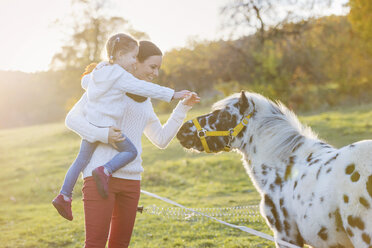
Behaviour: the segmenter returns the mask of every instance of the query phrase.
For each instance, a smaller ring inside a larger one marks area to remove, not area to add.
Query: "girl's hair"
[[[106,49],[108,58],[110,63],[112,64],[115,58],[116,53],[121,51],[125,53],[130,51],[136,47],[137,45],[138,47],[138,42],[132,37],[126,34],[122,33],[119,33],[114,35],[109,38],[106,44]],[[93,71],[93,70],[97,65],[97,63],[91,63],[86,67],[84,72],[81,76],[81,78],[86,75]]]
[[[138,61],[142,63],[143,62],[149,57],[153,56],[158,55],[162,56],[163,55],[160,49],[153,43],[149,41],[140,41],[139,44],[139,52],[137,57]]]
[[[86,67],[84,72],[81,76],[82,79],[85,75],[86,75],[92,72],[97,65],[97,63],[92,63],[87,66]]]
[[[112,63],[115,55],[114,54],[119,51],[128,52],[136,46],[138,46],[138,42],[130,36],[125,34],[120,33],[110,37],[106,44],[106,48],[108,57],[110,59],[110,63]],[[155,44],[150,41],[139,41],[139,52],[137,57],[138,61],[142,63],[149,57],[154,56],[158,56],[156,55],[162,56],[163,54],[159,48]],[[90,73],[96,67],[97,63],[91,63],[86,67],[84,72],[81,77]],[[111,60],[111,56],[113,56],[112,58]]]
[[[138,42],[134,38],[129,35],[123,33],[119,33],[114,35],[109,38],[106,44],[106,49],[108,58],[110,63],[112,64],[118,52],[122,52],[125,53],[129,52],[137,46],[138,46]]]

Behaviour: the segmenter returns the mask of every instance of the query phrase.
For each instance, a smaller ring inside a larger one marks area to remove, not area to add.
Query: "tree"
[[[372,46],[371,42],[372,38],[372,1],[370,0],[349,0],[350,12],[348,16],[354,30],[366,41],[368,48],[368,49],[372,54]]]
[[[69,34],[64,46],[53,56],[51,63],[51,69],[57,71],[63,71],[63,75],[59,81],[66,98],[65,109],[69,110],[81,95],[83,91],[80,84],[80,76],[83,72],[85,67],[92,62],[98,62],[105,58],[105,44],[110,35],[120,32],[128,33],[137,39],[149,39],[148,34],[134,29],[128,21],[121,17],[107,15],[109,9],[113,9],[112,1],[108,0],[73,0],[72,3],[71,23],[64,24],[69,20],[63,20],[63,25],[61,20],[57,21],[64,30],[71,30],[71,33]]]
[[[146,33],[136,30],[132,27],[128,21],[121,17],[115,16],[107,16],[107,8],[111,5],[111,1],[97,0],[90,1],[84,0],[74,0],[72,3],[74,11],[71,13],[72,21],[70,29],[72,29],[72,33],[60,51],[54,55],[51,64],[53,70],[63,69],[61,70],[79,68],[81,71],[88,63],[101,61],[106,41],[108,39],[109,35],[118,32],[126,32],[138,39],[149,39]],[[69,29],[64,24],[63,29]]]
[[[240,38],[236,40],[225,40],[195,43],[191,48],[173,49],[165,54],[160,81],[173,83],[172,87],[181,88],[186,87],[196,91],[206,99],[205,104],[211,103],[208,97],[215,96],[217,90],[227,95],[242,89],[260,93],[272,99],[279,99],[289,106],[294,109],[308,110],[345,103],[349,104],[371,102],[372,86],[371,82],[372,75],[371,71],[372,63],[371,57],[366,54],[362,40],[351,32],[351,26],[346,16],[333,16],[308,20],[309,29],[296,36],[277,36],[271,39],[267,38],[262,44],[256,34]],[[283,29],[292,30],[295,23],[288,23],[283,25]]]
[[[233,0],[221,9],[222,16],[226,17],[225,27],[231,27],[244,35],[255,33],[257,34],[263,44],[265,39],[280,35],[290,35],[297,34],[308,27],[306,20],[315,16],[316,12],[313,6],[330,6],[333,0],[250,0]],[[283,25],[288,23],[296,23],[291,30],[287,29],[283,29]]]

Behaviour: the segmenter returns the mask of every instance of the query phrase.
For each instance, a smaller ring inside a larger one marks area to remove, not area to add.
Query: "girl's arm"
[[[167,146],[177,133],[179,129],[183,123],[184,118],[186,117],[187,111],[193,107],[184,104],[184,101],[180,101],[174,110],[167,122],[162,126],[159,119],[156,115],[152,109],[152,112],[150,118],[145,128],[144,133],[148,137],[150,141],[158,147],[163,149],[167,147]]]
[[[108,143],[109,128],[99,128],[89,123],[85,117],[84,111],[84,107],[87,102],[87,96],[85,92],[80,100],[79,100],[69,112],[66,117],[65,123],[67,127],[79,135],[81,138],[93,143],[97,141],[104,143]]]
[[[146,97],[162,100],[168,102],[172,101],[173,95],[176,98],[174,90],[167,87],[160,86],[160,85],[145,81],[139,79],[135,77],[130,73],[126,71],[120,75],[119,82],[119,86],[122,91]]]

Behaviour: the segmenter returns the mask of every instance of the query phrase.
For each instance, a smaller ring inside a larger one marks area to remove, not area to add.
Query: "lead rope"
[[[260,237],[277,243],[292,248],[300,248],[300,247],[287,242],[282,240],[277,240],[273,238],[273,237],[269,235],[244,226],[240,226],[229,223],[208,215],[194,210],[186,207],[182,205],[167,198],[159,196],[153,193],[148,192],[144,190],[141,190],[141,193],[145,194],[149,196],[153,197],[168,203],[179,207],[187,210],[194,213],[201,215],[210,219],[212,219],[222,224],[251,234]]]
[[[248,223],[257,222],[266,223],[262,217],[259,212],[259,205],[247,205],[245,206],[238,206],[222,208],[194,208],[193,210],[221,219],[225,221],[235,221]],[[164,216],[164,217],[178,220],[191,221],[206,220],[210,220],[203,216],[190,212],[185,209],[177,207],[159,207],[155,205],[147,207],[140,206],[137,208],[138,212],[154,215]]]

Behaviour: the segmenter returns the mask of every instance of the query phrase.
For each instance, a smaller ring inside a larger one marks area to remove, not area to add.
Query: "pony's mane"
[[[212,111],[222,109],[229,105],[237,103],[239,99],[240,95],[239,93],[235,93],[235,94],[229,96],[225,98],[220,100],[213,104],[212,109]]]
[[[288,157],[296,146],[307,138],[312,139],[318,139],[316,134],[308,127],[300,123],[296,115],[283,104],[279,101],[274,102],[256,93],[251,93],[245,92],[246,96],[249,102],[250,109],[254,105],[255,109],[258,113],[255,119],[255,125],[254,130],[260,137],[260,141],[269,144],[266,150],[267,154],[270,154],[278,158],[284,159]],[[236,93],[215,103],[212,108],[213,110],[220,109],[233,105],[239,101],[240,94]]]

